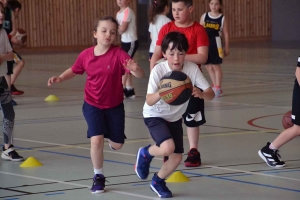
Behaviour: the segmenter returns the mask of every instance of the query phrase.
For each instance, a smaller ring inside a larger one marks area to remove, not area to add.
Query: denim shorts
[[[125,129],[125,113],[124,106],[123,102],[117,106],[113,108],[105,109],[101,109],[91,105],[86,102],[84,102],[82,110],[88,126],[87,135],[88,139],[94,136],[102,135],[106,138],[107,138],[116,143],[119,143],[124,144],[124,141],[126,138],[124,131]]]

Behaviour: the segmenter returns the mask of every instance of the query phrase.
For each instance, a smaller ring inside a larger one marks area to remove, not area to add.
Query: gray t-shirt
[[[0,30],[0,54],[6,54],[12,51],[12,48],[9,42],[8,37],[6,32],[3,28],[1,29]],[[7,61],[3,61],[0,65],[0,76],[5,76],[7,73]]]

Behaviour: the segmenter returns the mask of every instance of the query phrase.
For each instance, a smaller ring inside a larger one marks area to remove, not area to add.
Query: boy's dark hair
[[[193,0],[172,0],[172,4],[173,3],[183,2],[185,5],[186,6],[189,8],[189,7],[193,6]]]
[[[118,23],[114,17],[110,16],[105,16],[103,17],[102,17],[95,22],[94,28],[94,32],[96,32],[100,22],[103,21],[110,21],[116,24],[116,29],[118,34],[118,25],[119,27]],[[93,37],[94,45],[97,45],[97,39]]]
[[[169,0],[151,0],[151,3],[152,1],[149,11],[148,19],[149,17],[149,23],[155,23],[155,16],[164,12],[165,8],[165,7],[169,5]]]
[[[7,7],[13,11],[18,8],[20,10],[22,7],[20,2],[16,0],[8,0],[7,3]]]
[[[164,38],[162,42],[161,49],[162,47],[162,53],[163,51],[164,55],[169,47],[169,44],[172,43],[172,46],[170,50],[172,50],[176,48],[181,52],[187,52],[189,48],[189,46],[188,41],[185,35],[179,32],[169,32]]]

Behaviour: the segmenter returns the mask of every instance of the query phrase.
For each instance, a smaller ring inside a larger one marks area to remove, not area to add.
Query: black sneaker
[[[198,150],[194,148],[193,148],[188,152],[188,156],[187,158],[184,162],[185,166],[188,167],[197,167],[201,165],[200,151],[199,153]]]
[[[10,145],[8,149],[5,150],[4,145],[3,147],[3,151],[1,155],[1,158],[5,160],[16,161],[22,161],[25,159],[22,156],[18,155],[18,154],[13,147],[15,146],[11,145]]]
[[[14,95],[20,95],[24,94],[24,91],[18,90],[14,85],[13,83],[11,86],[11,94]]]
[[[99,193],[103,193],[104,192],[105,184],[105,177],[101,174],[95,174],[93,180],[93,184],[91,189],[91,193],[95,194]]]
[[[127,98],[134,98],[135,96],[135,94],[134,89],[130,89],[124,88],[123,93],[124,91],[124,96]]]
[[[285,166],[285,162],[283,161],[281,161],[281,156],[279,154],[279,150],[273,150],[269,148],[270,142],[268,142],[266,146],[265,146],[260,150],[258,152],[259,156],[266,162],[268,166],[278,168],[284,167]]]

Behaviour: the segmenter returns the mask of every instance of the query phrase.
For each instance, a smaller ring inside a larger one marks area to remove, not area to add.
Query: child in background
[[[138,48],[139,44],[137,36],[136,25],[136,18],[134,13],[132,9],[128,6],[130,1],[131,0],[117,0],[117,4],[120,8],[119,12],[117,13],[116,18],[119,24],[119,28],[118,31],[120,35],[121,33],[121,48],[128,53],[132,60]],[[123,76],[123,78],[124,96],[128,98],[128,97],[132,98],[135,97],[135,93],[132,82],[132,78],[131,74],[127,74],[129,75]]]
[[[18,14],[21,8],[21,5],[19,1],[15,0],[0,0],[4,5],[5,7],[5,19],[3,27],[5,30],[9,38],[11,46],[12,45],[17,45],[15,46],[21,45],[21,41],[17,39],[16,35],[17,31],[16,25],[16,21],[18,17]],[[24,92],[17,89],[13,84],[21,71],[23,68],[25,64],[24,60],[22,60],[21,56],[14,51],[14,58],[12,61],[8,61],[7,64],[7,74],[6,79],[12,94],[15,95],[20,95],[24,93]],[[12,101],[13,105],[17,105],[17,104],[13,99]],[[12,75],[15,71],[16,74],[14,76]],[[16,64],[15,66],[13,65]]]
[[[15,150],[13,144],[13,133],[15,114],[14,109],[12,104],[12,100],[8,84],[6,79],[7,67],[7,61],[13,60],[14,56],[11,45],[10,44],[7,35],[5,31],[2,27],[4,22],[5,16],[5,10],[4,6],[2,2],[0,2],[0,95],[1,109],[3,117],[3,135],[4,141],[3,150],[1,155],[2,159],[6,160],[15,161],[24,161],[23,157],[19,156]]]
[[[153,0],[149,10],[149,24],[150,22],[149,29],[151,41],[149,52],[149,61],[150,61],[154,51],[156,45],[157,37],[158,39],[158,34],[162,26],[166,24],[171,21],[166,15],[169,13],[169,1],[167,0]]]
[[[24,94],[24,91],[19,90],[16,88],[14,83],[23,69],[25,64],[25,62],[18,53],[14,51],[14,60],[8,62],[8,74],[11,74],[11,91],[12,95],[20,95]],[[13,17],[16,21],[18,19],[19,13],[22,7],[19,1],[15,0],[8,0],[7,4],[7,8],[9,8],[12,12]],[[23,45],[19,40],[15,41],[16,40],[11,40],[12,44],[16,46],[21,46]]]
[[[229,55],[229,43],[228,28],[227,21],[222,13],[222,0],[210,0],[209,5],[211,11],[203,14],[200,19],[200,24],[203,25],[207,32],[209,39],[210,43],[207,63],[206,64],[206,68],[209,74],[211,79],[214,92],[216,97],[220,97],[224,94],[221,88],[222,78],[222,72],[221,65],[223,57]],[[224,40],[225,47],[223,52],[222,44],[222,40]]]
[[[291,115],[293,126],[287,129],[280,133],[280,134],[272,143],[268,142],[262,149],[258,151],[259,156],[266,162],[268,166],[273,167],[279,168],[285,166],[285,162],[281,160],[281,156],[279,155],[279,151],[278,149],[290,141],[298,136],[300,136],[300,85],[299,87],[300,81],[300,57],[299,55],[295,74],[296,78],[294,82],[294,85],[292,101],[292,115]]]
[[[124,99],[123,95],[122,76],[126,73],[130,72],[135,76],[139,78],[144,77],[144,72],[135,61],[131,60],[130,56],[119,47],[112,45],[118,34],[118,23],[112,16],[107,16],[98,20],[94,28],[95,46],[89,48],[81,52],[73,66],[58,76],[51,77],[48,81],[48,87],[55,83],[60,83],[70,79],[78,75],[82,75],[85,71],[87,75],[84,93],[85,93],[84,102],[82,110],[88,126],[87,137],[91,139],[91,158],[94,169],[93,185],[91,189],[91,193],[99,193],[104,192],[105,182],[105,178],[103,174],[103,165],[104,153],[103,155],[104,138],[108,138],[110,148],[114,150],[120,149],[123,145],[126,137],[124,133],[125,125],[125,114],[123,101]]]
[[[207,34],[204,28],[197,22],[191,19],[191,15],[193,10],[193,0],[172,0],[172,13],[175,20],[166,24],[161,28],[153,55],[151,59],[150,65],[150,69],[152,70],[157,61],[161,58],[162,53],[161,46],[164,36],[168,33],[172,31],[177,31],[184,34],[187,38],[189,44],[189,48],[186,53],[185,60],[198,64],[198,66],[207,62],[208,53],[208,49],[209,43]],[[189,102],[188,107],[186,111],[183,115],[184,122],[187,127],[187,133],[190,149],[187,158],[184,162],[186,167],[197,167],[201,165],[201,158],[200,153],[198,150],[198,146],[200,126],[206,123],[204,112],[204,99],[195,98],[192,96]],[[163,159],[166,160],[167,158]]]
[[[182,117],[188,106],[188,101],[183,104],[176,106],[170,105],[164,102],[160,97],[158,91],[160,79],[166,74],[175,71],[180,71],[186,74],[191,80],[194,86],[192,94],[193,98],[199,98],[207,100],[210,100],[214,98],[214,93],[197,65],[191,62],[185,61],[186,52],[188,51],[189,47],[188,41],[184,34],[177,32],[169,32],[162,41],[161,48],[164,56],[167,60],[156,65],[153,69],[150,74],[146,99],[143,110],[144,121],[156,145],[150,145],[140,148],[137,154],[135,169],[135,171],[139,178],[146,179],[149,174],[149,169],[151,161],[154,156],[167,156],[170,158],[165,162],[164,162],[160,170],[154,174],[150,186],[153,191],[157,193],[159,197],[164,198],[172,197],[172,193],[166,186],[165,180],[179,165],[182,159],[182,153],[184,152],[183,143],[183,138]]]

